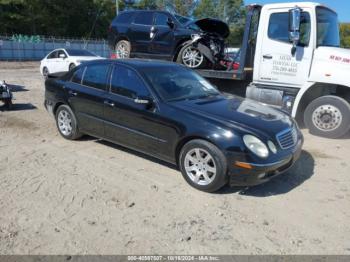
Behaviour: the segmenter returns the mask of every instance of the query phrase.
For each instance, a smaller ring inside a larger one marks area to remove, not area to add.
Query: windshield
[[[151,84],[160,97],[164,100],[169,102],[173,101],[188,100],[204,98],[218,95],[221,93],[207,81],[196,73],[192,71],[182,67],[167,66],[155,69],[153,68],[149,68],[143,69],[146,78]]]
[[[86,50],[81,50],[67,49],[69,50],[65,50],[68,52],[69,56],[96,56],[96,55]]]
[[[337,14],[330,10],[326,8],[322,7],[317,7],[317,45],[320,46],[324,46],[339,47],[340,45],[339,27]]]

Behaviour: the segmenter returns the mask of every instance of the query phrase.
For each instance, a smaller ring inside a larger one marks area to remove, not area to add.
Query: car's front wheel
[[[204,68],[207,64],[207,60],[203,54],[196,48],[191,44],[187,44],[182,47],[177,58],[177,62],[182,64],[189,68],[196,69]]]
[[[130,57],[131,47],[130,41],[122,40],[118,42],[115,47],[115,52],[117,56],[118,59],[125,59]]]
[[[65,138],[69,140],[74,140],[79,138],[83,135],[79,132],[77,121],[75,116],[73,112],[69,106],[65,105],[61,105],[57,110],[55,115],[56,117],[56,122],[59,133]]]
[[[199,190],[207,192],[215,192],[224,186],[227,182],[227,166],[226,159],[221,150],[214,145],[204,140],[197,139],[191,141],[184,145],[180,153],[179,162],[180,169],[185,180],[193,187]]]
[[[339,138],[343,136],[350,131],[350,106],[348,102],[344,99],[336,96],[324,96],[316,99],[308,105],[304,113],[304,122],[311,134],[328,138]]]

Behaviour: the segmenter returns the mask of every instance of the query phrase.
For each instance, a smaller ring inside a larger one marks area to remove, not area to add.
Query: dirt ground
[[[301,158],[292,170],[268,183],[249,189],[226,188],[216,194],[206,194],[189,187],[176,168],[140,154],[111,144],[88,137],[76,142],[66,141],[58,135],[53,118],[43,108],[44,86],[36,63],[24,63],[20,64],[0,62],[0,78],[11,84],[16,98],[14,111],[8,112],[0,109],[0,254],[350,254],[350,136],[340,140],[328,140],[311,136],[305,132],[305,145]]]

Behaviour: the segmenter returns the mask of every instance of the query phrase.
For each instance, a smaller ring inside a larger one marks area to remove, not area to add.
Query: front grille
[[[296,144],[297,140],[297,131],[295,127],[294,127],[283,131],[278,134],[277,135],[276,137],[279,144],[282,149],[288,149],[292,147]]]

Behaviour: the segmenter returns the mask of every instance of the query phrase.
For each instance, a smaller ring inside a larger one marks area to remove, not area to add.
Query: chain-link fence
[[[90,40],[80,39],[50,38],[38,36],[27,36],[15,35],[10,37],[6,36],[0,36],[0,60],[7,61],[35,61],[43,59],[48,53],[55,49],[60,48],[81,49],[85,49],[90,51],[94,53],[99,56],[109,58],[111,54],[107,42],[104,40]]]

